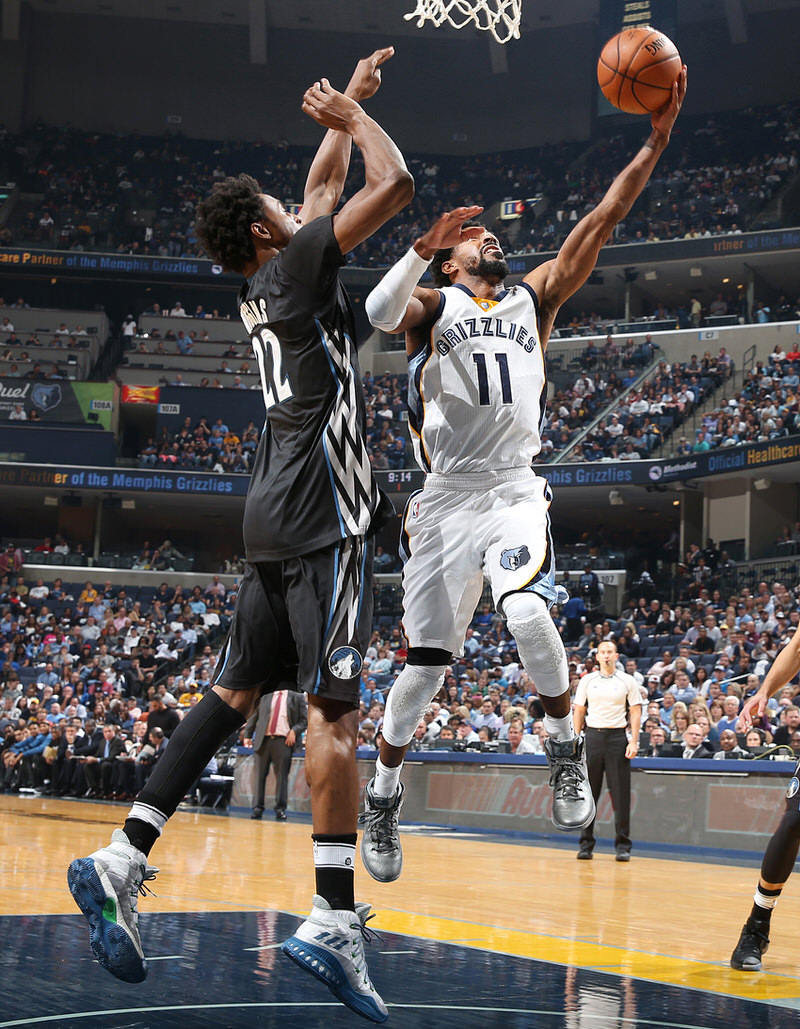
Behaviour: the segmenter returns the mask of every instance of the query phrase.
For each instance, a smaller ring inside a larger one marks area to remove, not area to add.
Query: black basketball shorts
[[[361,670],[371,631],[373,602],[372,565],[374,544],[372,538],[350,537],[318,551],[281,561],[248,563],[239,589],[228,637],[220,655],[215,683],[228,689],[260,688],[262,695],[284,687],[359,705]]]

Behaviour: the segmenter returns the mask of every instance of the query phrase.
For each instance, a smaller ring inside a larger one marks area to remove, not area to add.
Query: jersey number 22
[[[267,410],[293,396],[293,390],[288,378],[284,373],[280,340],[269,328],[263,328],[252,336],[252,343],[259,369],[265,406]]]

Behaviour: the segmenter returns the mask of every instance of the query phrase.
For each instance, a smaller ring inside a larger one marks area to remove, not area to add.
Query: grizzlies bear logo
[[[502,551],[500,558],[500,566],[508,570],[515,571],[527,564],[530,560],[530,554],[527,546],[523,545],[518,547],[509,549]]]
[[[62,397],[62,390],[59,384],[47,385],[40,383],[34,385],[31,396],[33,404],[42,411],[46,412],[56,407],[61,403]]]
[[[348,680],[360,674],[363,663],[361,655],[352,647],[346,646],[339,648],[332,653],[328,662],[329,669],[333,676],[341,680]]]

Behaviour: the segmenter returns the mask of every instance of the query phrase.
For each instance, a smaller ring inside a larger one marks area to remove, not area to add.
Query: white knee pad
[[[502,601],[508,628],[515,638],[522,663],[528,673],[533,679],[540,695],[552,697],[560,696],[569,689],[568,667],[563,642],[549,612],[548,605],[540,595],[530,592],[522,592],[509,595]]]
[[[442,685],[446,666],[427,666],[407,664],[398,677],[388,695],[381,731],[384,738],[390,745],[397,747],[406,746],[410,741],[425,712]]]

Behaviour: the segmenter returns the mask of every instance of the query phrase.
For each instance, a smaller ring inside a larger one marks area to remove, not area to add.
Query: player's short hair
[[[436,251],[430,266],[430,271],[434,286],[438,288],[451,285],[450,276],[442,271],[442,264],[449,260],[454,248],[444,248]],[[462,228],[479,227],[484,227],[484,223],[478,220],[471,219],[464,222]]]
[[[241,174],[234,177],[229,177],[214,185],[209,195],[197,205],[196,233],[198,240],[208,255],[225,270],[239,273],[255,259],[256,254],[250,230],[252,224],[263,219],[265,213],[259,184],[251,175]]]

